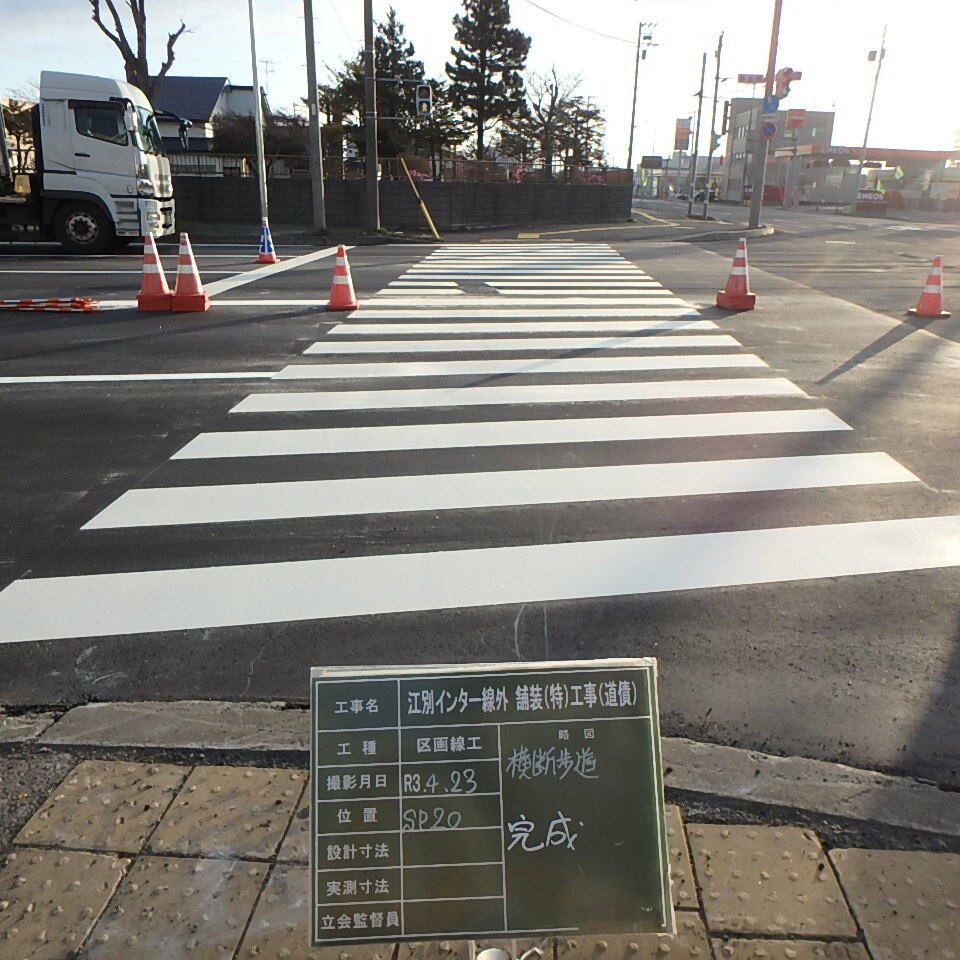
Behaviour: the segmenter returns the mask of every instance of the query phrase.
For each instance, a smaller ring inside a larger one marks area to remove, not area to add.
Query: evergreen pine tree
[[[452,82],[451,92],[454,107],[462,111],[466,120],[475,131],[477,159],[485,159],[485,135],[489,128],[512,117],[522,108],[524,96],[523,82],[520,73],[523,69],[530,46],[530,38],[517,29],[509,27],[510,19],[509,0],[463,0],[464,13],[454,17],[456,47],[451,49],[454,60],[446,65],[446,71]]]

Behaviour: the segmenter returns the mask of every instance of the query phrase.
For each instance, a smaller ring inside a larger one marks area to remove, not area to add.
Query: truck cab
[[[39,103],[33,108],[35,171],[13,179],[5,191],[0,184],[0,238],[11,240],[58,240],[67,251],[78,253],[101,253],[115,242],[135,239],[149,233],[162,237],[175,231],[171,172],[153,110],[146,96],[132,84],[105,78],[49,71],[41,72]]]

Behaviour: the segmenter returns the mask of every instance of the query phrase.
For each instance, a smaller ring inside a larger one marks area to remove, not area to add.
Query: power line
[[[335,0],[330,0],[330,4],[334,12],[344,36],[348,43],[352,44],[353,42],[346,29]]]
[[[606,34],[583,25],[571,21],[564,17],[532,0],[526,0],[526,2],[545,13],[569,25],[607,39],[629,44],[633,46],[635,41]]]

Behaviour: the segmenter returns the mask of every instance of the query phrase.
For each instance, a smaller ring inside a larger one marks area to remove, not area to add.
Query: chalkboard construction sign
[[[669,886],[654,659],[627,659],[403,668],[314,668],[311,675],[312,731],[312,935],[315,944],[559,934],[673,932],[674,922]]]

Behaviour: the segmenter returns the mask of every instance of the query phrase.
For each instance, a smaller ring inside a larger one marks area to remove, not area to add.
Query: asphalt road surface
[[[435,247],[369,247],[350,252],[362,310],[339,317],[319,311],[331,281],[331,250],[284,250],[282,268],[254,276],[249,248],[198,247],[204,278],[223,283],[208,314],[141,314],[123,305],[137,288],[135,255],[79,260],[50,251],[0,250],[2,296],[98,295],[121,303],[96,314],[0,314],[0,409],[4,455],[0,481],[0,702],[12,705],[74,703],[89,699],[306,699],[308,666],[653,655],[661,659],[663,728],[668,733],[921,775],[960,786],[958,596],[960,557],[957,402],[960,349],[947,332],[903,324],[890,287],[881,313],[859,302],[877,294],[872,273],[839,295],[783,272],[754,269],[759,309],[731,315],[710,305],[728,267],[730,249],[574,235],[558,242],[483,242]],[[796,232],[787,251],[811,258],[831,237]],[[882,242],[873,227],[848,234],[872,263]],[[942,236],[911,238],[920,265]],[[926,266],[910,276],[916,299]],[[756,244],[754,264],[776,247]]]

